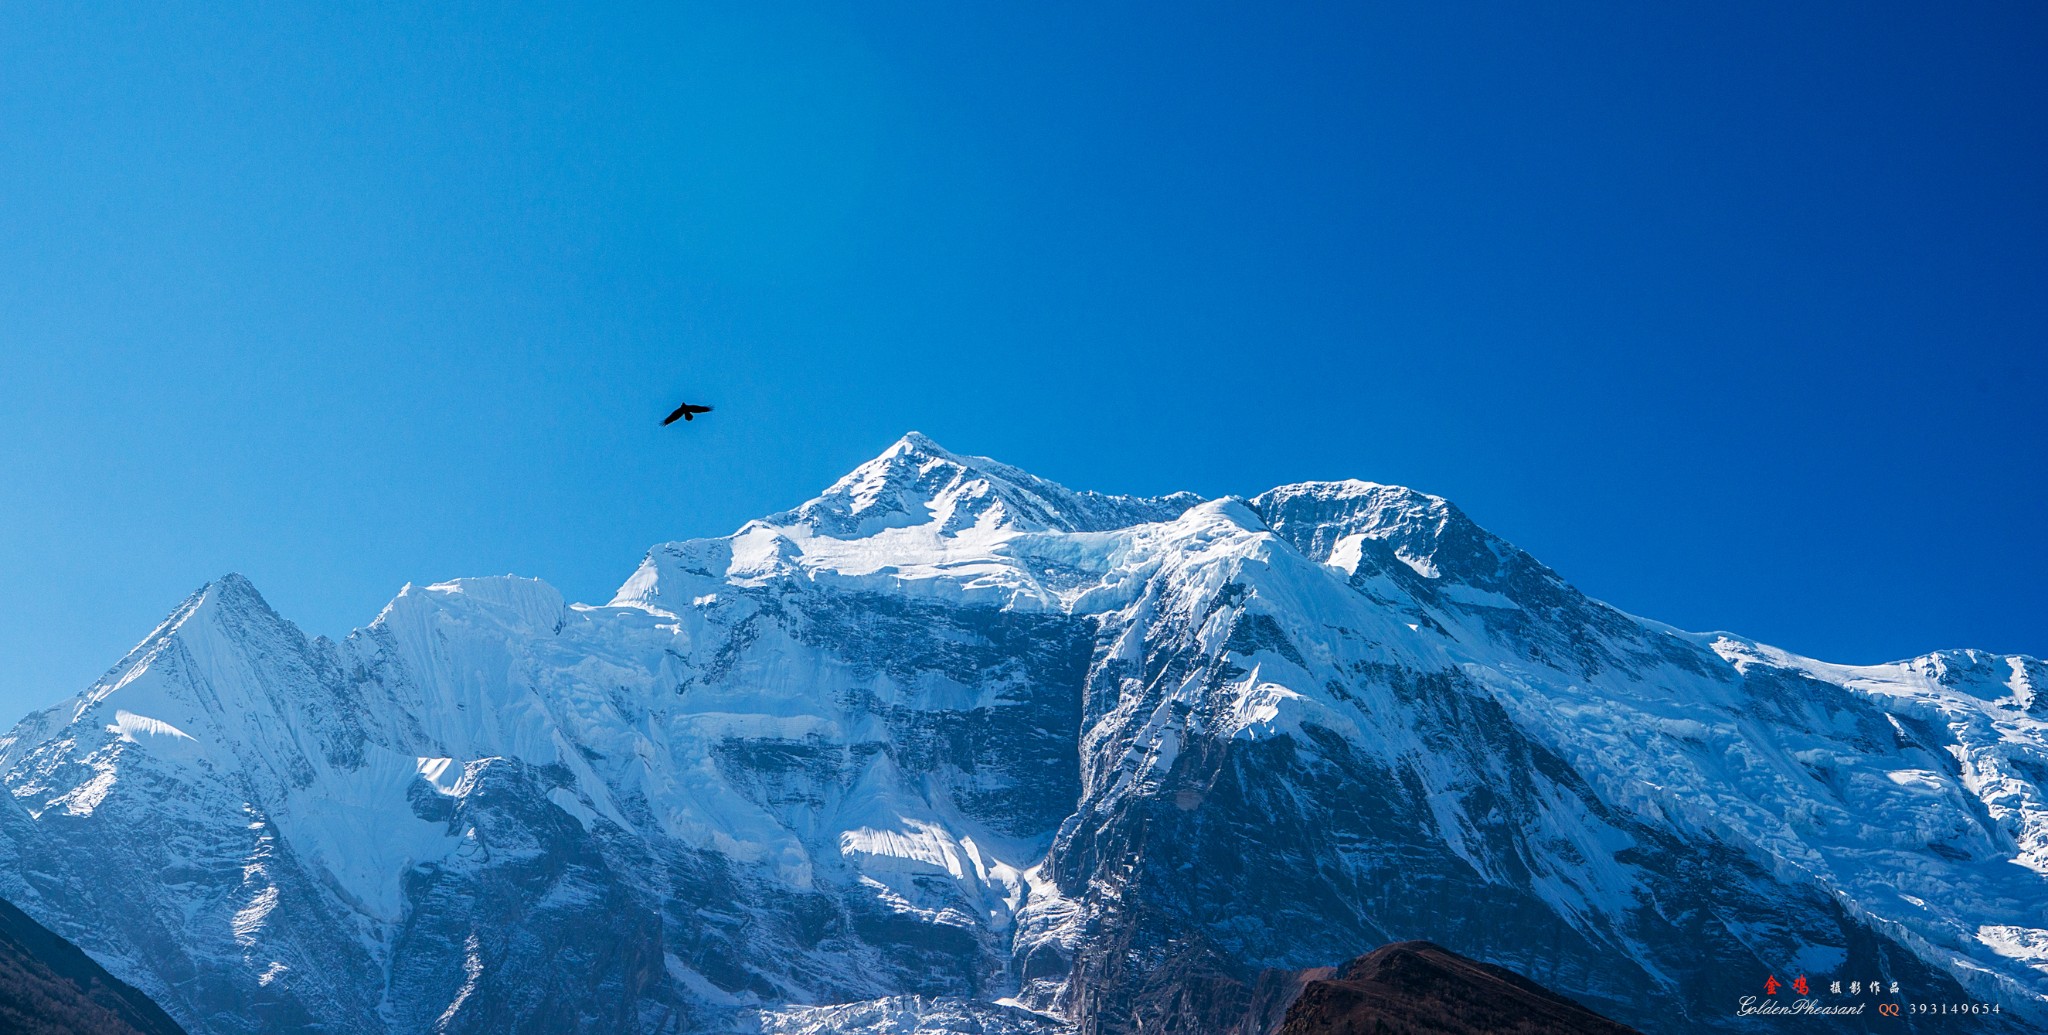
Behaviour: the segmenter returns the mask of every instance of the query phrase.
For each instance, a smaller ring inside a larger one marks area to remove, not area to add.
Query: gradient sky
[[[574,599],[603,602],[655,541],[716,534],[801,501],[911,428],[1083,489],[1250,494],[1288,480],[1359,477],[1436,491],[1614,605],[1691,629],[1731,629],[1832,661],[1873,662],[1961,645],[2048,655],[2048,430],[2048,9],[2038,4],[1459,5],[674,5],[599,11],[596,5],[29,4],[0,7],[0,702],[7,718],[80,690],[206,579],[240,570],[307,631],[335,635],[368,621],[403,583],[510,571],[547,578]],[[713,418],[663,430],[654,422],[681,396],[716,403]]]

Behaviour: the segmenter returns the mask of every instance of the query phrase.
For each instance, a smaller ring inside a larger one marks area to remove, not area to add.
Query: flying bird
[[[673,423],[680,418],[686,421],[694,420],[696,414],[712,412],[713,407],[684,403],[671,413],[662,421],[662,425],[666,426]]]

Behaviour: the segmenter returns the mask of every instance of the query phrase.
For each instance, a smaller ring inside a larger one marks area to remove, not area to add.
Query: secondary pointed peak
[[[230,572],[205,583],[188,595],[136,649],[141,650],[152,642],[173,633],[197,616],[212,611],[251,611],[276,616],[252,581],[238,572]]]
[[[166,622],[167,627],[184,625],[201,616],[211,616],[212,621],[238,628],[254,625],[266,627],[288,627],[296,636],[297,628],[275,610],[251,580],[238,572],[229,572],[205,584]]]
[[[203,594],[223,599],[247,600],[267,604],[259,591],[252,581],[239,572],[228,572],[209,582],[199,591]]]
[[[212,685],[202,693],[182,673],[189,666],[205,669],[227,658],[284,659],[299,655],[308,643],[298,627],[272,609],[249,579],[232,571],[206,583],[192,593],[94,684],[64,706],[80,717],[118,691],[130,710],[155,716],[177,712],[181,729],[192,724],[193,707],[203,710],[238,709],[248,703],[232,700],[226,684]],[[166,656],[179,660],[158,678],[151,677]],[[248,691],[260,686],[260,682],[235,684],[236,691]]]
[[[261,635],[284,632],[294,639],[300,635],[297,627],[273,608],[251,580],[239,573],[231,572],[210,581],[193,594],[184,605],[166,621],[166,630],[180,626],[191,626],[195,620],[203,619],[210,624],[234,631],[234,635],[248,635],[262,629]]]

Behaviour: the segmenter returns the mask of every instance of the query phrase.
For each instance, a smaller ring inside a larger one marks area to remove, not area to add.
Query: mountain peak
[[[1434,559],[1448,544],[1468,563],[1481,563],[1489,572],[1498,552],[1487,548],[1499,542],[1445,499],[1402,486],[1356,480],[1300,482],[1276,487],[1251,499],[1250,505],[1273,530],[1310,557],[1328,563],[1349,543],[1354,550],[1360,541],[1383,541],[1412,569],[1429,578],[1437,577],[1439,566]]]
[[[265,630],[266,635],[277,632],[286,632],[289,637],[298,637],[297,627],[274,609],[250,579],[238,573],[230,572],[210,581],[193,595],[191,608],[177,624],[190,626],[194,617],[204,616],[212,623],[244,634],[258,629]]]
[[[525,631],[557,631],[568,614],[568,604],[558,589],[542,580],[509,574],[500,576],[460,578],[422,587],[408,583],[387,605],[372,624],[386,626],[421,621],[434,614],[451,611],[494,621]]]
[[[1280,486],[1254,497],[1249,504],[1273,531],[1310,558],[1352,574],[1366,572],[1386,574],[1411,583],[1417,591],[1434,592],[1423,587],[1457,584],[1499,594],[1504,600],[1528,609],[1567,606],[1576,611],[1594,607],[1574,588],[1527,553],[1479,525],[1448,499],[1402,486],[1349,480],[1330,482],[1304,482]]]
[[[892,453],[914,451],[940,455],[950,457],[954,455],[930,437],[918,431],[912,430],[907,432],[886,450],[884,456]]]
[[[222,613],[266,615],[279,624],[287,621],[277,615],[251,581],[239,573],[229,572],[202,585],[191,593],[159,623],[157,627],[101,678],[102,684],[115,680],[122,673],[152,653],[165,641],[194,623],[194,619]]]
[[[268,609],[268,603],[251,580],[237,572],[228,572],[202,586],[198,592],[203,598],[226,604],[253,604]]]
[[[1017,531],[1099,531],[1171,519],[1202,499],[1189,492],[1146,498],[1077,491],[988,457],[955,453],[923,434],[913,430],[833,484],[818,497],[793,510],[767,519],[770,525],[808,525],[814,534],[841,539],[862,538],[886,529],[936,523],[945,535],[982,524]]]

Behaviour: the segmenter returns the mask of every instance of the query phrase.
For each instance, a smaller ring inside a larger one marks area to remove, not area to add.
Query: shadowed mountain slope
[[[16,1035],[184,1035],[182,1028],[139,991],[116,979],[74,946],[47,930],[10,904],[0,900],[0,1031]]]
[[[1506,969],[1475,961],[1423,940],[1391,944],[1350,962],[1330,977],[1308,982],[1287,1012],[1277,1035],[1634,1035],[1636,1029],[1613,1022]]]

